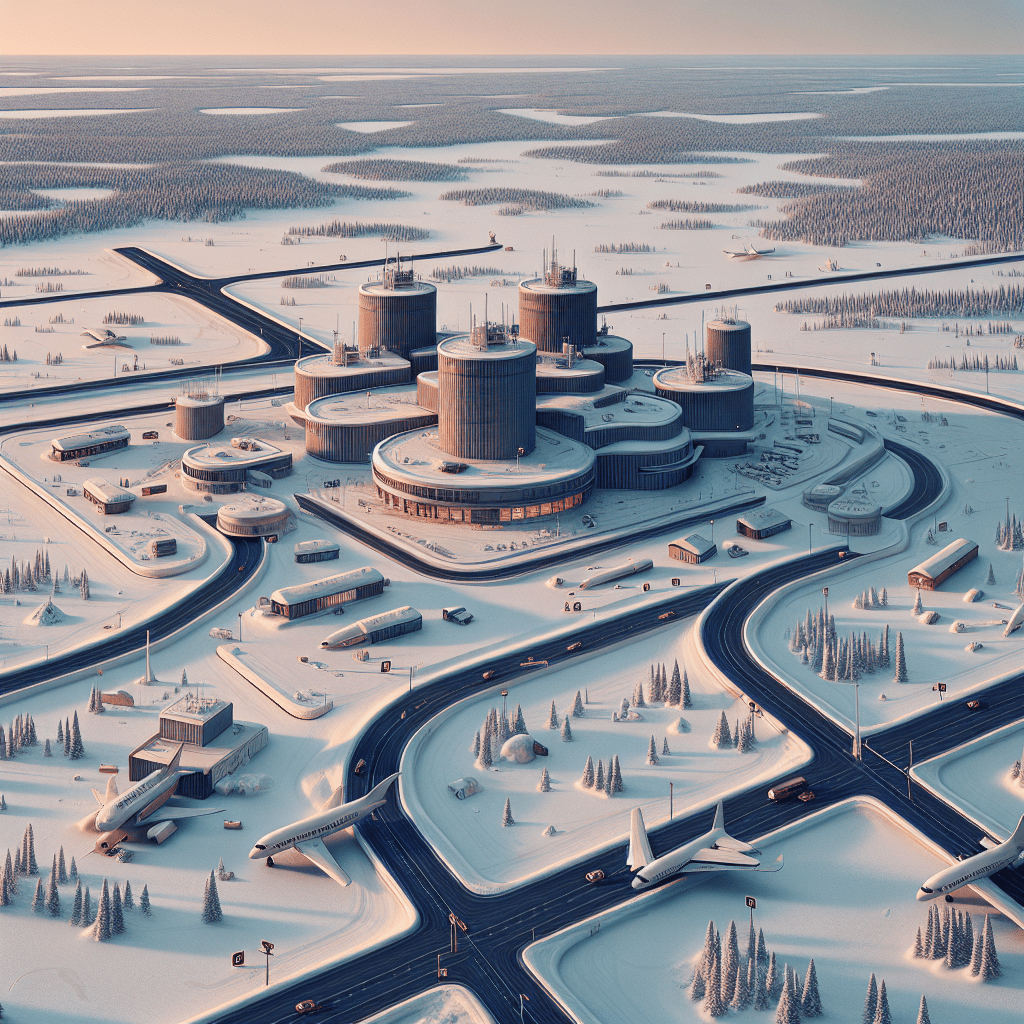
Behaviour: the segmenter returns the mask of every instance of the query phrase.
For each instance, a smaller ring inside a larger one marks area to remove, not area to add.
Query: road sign
[[[681,582],[680,578],[672,578],[671,581],[671,585],[674,586],[680,586]]]
[[[822,588],[822,591],[823,595],[827,597],[829,592],[829,588],[827,586]]]
[[[232,954],[231,961],[233,967],[239,967],[244,966],[244,960],[245,956],[244,951],[237,951]]]
[[[386,660],[381,662],[380,669],[381,673],[389,673],[391,670],[391,660]]]
[[[274,944],[265,940],[261,940],[261,944],[264,952],[268,955],[274,955],[270,952],[274,948]]]
[[[938,532],[948,532],[948,523],[944,521],[938,523]]]
[[[755,897],[749,896],[745,896],[745,906],[752,910],[756,909],[757,903]]]
[[[646,581],[643,585],[643,591],[645,592],[649,592],[650,590],[650,583]]]
[[[947,683],[938,683],[932,687],[933,691],[937,691],[943,693],[947,691]]]

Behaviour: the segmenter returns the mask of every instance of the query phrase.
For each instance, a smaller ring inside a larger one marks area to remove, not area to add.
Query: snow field
[[[470,990],[458,985],[440,985],[424,993],[396,1005],[366,1020],[365,1024],[493,1024],[493,1018]]]
[[[1015,828],[1024,812],[1024,786],[1012,774],[1013,763],[1020,759],[1024,748],[1024,723],[1018,721],[992,733],[968,742],[944,754],[915,766],[913,773],[917,781],[957,808],[1000,840],[1005,839]]]
[[[1,787],[9,809],[0,815],[0,852],[19,844],[26,825],[33,823],[37,859],[45,886],[52,854],[63,844],[67,864],[74,855],[84,884],[90,884],[94,908],[103,882],[130,880],[137,905],[144,883],[152,899],[153,917],[126,911],[127,933],[104,944],[68,925],[74,886],[61,886],[62,921],[31,913],[33,879],[20,878],[20,894],[0,914],[25,940],[7,952],[5,1008],[30,1024],[60,1019],[75,1024],[103,1020],[172,1023],[263,990],[264,966],[257,942],[264,937],[276,943],[271,983],[313,973],[326,964],[397,938],[414,924],[415,912],[375,868],[351,833],[330,839],[329,846],[354,883],[344,889],[296,855],[284,854],[272,869],[247,857],[253,843],[264,833],[317,810],[341,776],[328,727],[292,721],[222,666],[211,652],[196,643],[153,655],[154,671],[165,683],[142,689],[131,684],[145,664],[139,660],[95,677],[4,706],[4,719],[28,712],[35,717],[40,744],[4,763]],[[90,853],[97,833],[80,830],[77,823],[97,808],[89,787],[103,791],[107,777],[97,772],[99,763],[120,764],[119,789],[127,789],[127,752],[157,730],[157,712],[172,700],[184,666],[192,687],[234,701],[235,720],[262,722],[270,728],[271,743],[240,771],[269,775],[271,787],[251,796],[214,794],[204,805],[224,810],[183,823],[164,845],[133,843],[134,859],[125,864]],[[203,926],[200,915],[205,879],[220,857],[236,878],[217,883],[225,919],[218,925]],[[77,709],[87,757],[66,762],[54,742],[57,722]],[[127,688],[143,705],[90,715],[84,709],[93,684],[109,689]],[[114,964],[119,972],[147,979],[145,985],[109,986]],[[230,953],[245,949],[246,967],[231,969]],[[222,819],[243,820],[243,831],[223,830]],[[46,736],[54,751],[53,759],[42,756]],[[184,664],[179,660],[187,649],[193,656]]]
[[[728,872],[675,882],[528,947],[525,962],[577,1020],[605,1024],[628,1020],[684,1022],[710,1019],[686,993],[711,918],[725,940],[730,918],[736,921],[741,953],[745,950],[749,916],[743,897],[753,895],[758,903],[753,919],[781,968],[786,962],[803,976],[813,957],[826,1019],[859,1022],[870,973],[885,981],[894,1021],[914,1021],[922,992],[926,997],[933,1022],[986,1020],[990,1024],[1009,1024],[1018,1020],[1024,964],[1024,941],[1019,930],[999,916],[991,918],[1003,977],[982,985],[965,969],[947,971],[940,963],[911,957],[917,927],[926,925],[927,908],[912,898],[922,881],[944,864],[922,836],[873,800],[860,798],[838,804],[770,835],[758,845],[768,861],[784,853],[786,866],[776,874]],[[954,907],[971,913],[976,930],[989,908],[967,889],[958,894]]]
[[[509,716],[520,703],[529,734],[551,752],[524,765],[498,760],[489,771],[474,765],[473,736],[493,705],[501,715],[501,696],[495,691],[462,702],[418,732],[403,756],[402,798],[409,813],[445,862],[474,892],[501,892],[623,840],[633,806],[641,806],[649,828],[668,819],[668,781],[674,782],[675,813],[682,814],[794,768],[805,761],[805,747],[796,739],[780,734],[760,719],[756,725],[757,745],[744,755],[731,748],[714,750],[709,743],[723,711],[731,729],[748,714],[746,705],[706,681],[699,666],[681,660],[681,636],[692,626],[691,619],[565,669],[539,672],[508,687]],[[637,708],[641,721],[611,722],[624,696],[632,703],[635,684],[642,679],[646,698],[651,660],[665,663],[669,677],[676,657],[687,670],[694,706],[687,709],[657,705]],[[625,791],[610,797],[579,785],[588,756],[607,767],[613,754],[619,757]],[[446,784],[465,775],[476,779],[484,791],[460,802],[449,793]],[[553,699],[560,724],[569,713],[573,742],[564,742],[559,731],[547,728]],[[570,717],[577,688],[590,697],[583,718]],[[502,810],[507,798],[511,803],[515,827],[501,828]],[[652,734],[660,763],[654,767],[645,763]],[[537,792],[543,767],[549,771],[551,792]],[[553,836],[542,835],[548,824],[556,828]],[[661,754],[666,737],[671,753]],[[674,731],[681,716],[687,725]]]
[[[181,360],[184,367],[213,366],[255,356],[266,348],[259,339],[190,300],[156,293],[91,298],[76,298],[72,293],[67,300],[4,309],[4,318],[18,318],[22,326],[0,328],[0,344],[18,352],[18,362],[2,363],[0,381],[4,390],[23,390],[104,378],[129,376],[134,372],[175,371],[173,360]],[[89,282],[81,288],[99,288],[92,276],[15,279],[31,284],[46,283]],[[126,340],[117,344],[99,345],[93,337],[82,337],[85,328],[108,329]],[[144,316],[143,324],[103,324],[103,317],[112,312]],[[179,337],[180,345],[151,345],[150,338]],[[60,364],[46,362],[48,354],[64,358]],[[21,297],[5,287],[3,299]],[[59,316],[68,322],[51,322]],[[36,333],[37,326],[48,333]]]

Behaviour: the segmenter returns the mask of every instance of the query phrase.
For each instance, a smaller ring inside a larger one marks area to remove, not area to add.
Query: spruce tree
[[[663,741],[661,753],[663,755],[670,755],[670,751],[667,740],[667,736],[663,737]]]
[[[517,709],[515,723],[516,734],[527,734],[528,732],[521,706],[517,705]]]
[[[511,810],[510,798],[506,798],[502,819],[502,827],[508,827],[516,823],[515,822]]]
[[[681,676],[678,661],[679,660],[675,660],[673,669],[667,692],[667,704],[670,706],[679,706],[681,700],[682,692]]]
[[[486,770],[492,766],[491,747],[491,728],[490,719],[488,718],[485,723],[479,754],[476,763],[481,770]]]
[[[638,682],[634,690],[633,699],[633,705],[639,708],[643,708],[647,706],[644,696],[642,683]],[[652,692],[657,684],[652,682],[651,688]],[[653,699],[653,692],[652,693],[652,701]]]
[[[950,916],[949,936],[946,945],[946,951],[944,961],[944,966],[948,969],[952,969],[959,965],[957,964],[958,956],[958,950],[960,939],[957,917],[955,911]]]
[[[202,913],[202,919],[204,923],[219,923],[223,917],[214,871],[211,871],[206,883]],[[506,809],[509,804],[506,800]]]
[[[123,934],[125,930],[122,908],[122,903],[120,890],[118,885],[115,881],[113,888],[111,900],[111,930],[113,935]]]
[[[873,1024],[893,1024],[888,1002],[885,982],[883,978],[880,984],[878,992],[878,999]]]
[[[787,966],[784,972],[784,978],[774,1020],[775,1024],[793,1024],[794,1020],[799,1021],[798,1017],[794,1018],[795,1009],[793,1005],[792,984],[792,978]]]
[[[572,716],[579,718],[584,716],[585,712],[580,690],[577,690],[575,696],[572,712]]]
[[[558,730],[560,727],[554,699],[551,704],[548,727],[551,730]]]
[[[918,587],[912,611],[912,615],[918,616],[923,613],[923,607],[920,588]]]
[[[52,754],[50,746],[50,741],[48,738],[45,740],[44,751],[44,757],[52,757]]]
[[[755,965],[754,974],[753,1007],[756,1010],[767,1010],[769,1007],[769,1000],[768,991],[766,985],[766,975],[759,965]]]
[[[961,947],[961,954],[959,966],[964,967],[971,965],[974,942],[974,937],[972,919],[968,912],[965,917]]]
[[[30,822],[26,827],[25,834],[26,843],[23,849],[23,868],[28,875],[38,875],[38,869],[34,845],[34,836],[33,827]]]
[[[736,978],[739,966],[739,955],[737,929],[734,921],[731,920],[723,950],[723,959],[721,971],[721,987],[722,1001],[727,1004],[732,998],[736,983]]]
[[[782,982],[780,978],[776,960],[776,956],[773,950],[770,956],[765,983],[767,995],[769,999],[775,998],[781,990],[782,986]]]
[[[148,885],[144,884],[139,903],[141,912],[147,917],[152,915],[150,899],[148,891]]]
[[[93,915],[90,890],[88,885],[86,885],[83,898],[82,911],[82,916],[80,922],[81,927],[87,927],[93,924]]]
[[[713,920],[709,920],[705,935],[705,939],[698,964],[698,973],[700,973],[706,978],[710,969],[710,965],[715,953],[715,943],[716,929]]]
[[[982,937],[982,953],[979,973],[979,977],[984,981],[999,977],[1002,972],[995,945],[990,916],[986,914]]]
[[[897,635],[895,653],[895,669],[894,682],[899,683],[907,682],[908,678],[906,665],[902,632],[898,630]]]
[[[132,892],[130,882],[126,880],[122,896],[122,901],[123,909],[126,910],[131,911],[135,906]]]
[[[694,974],[689,990],[689,996],[692,1001],[698,1001],[704,999],[706,994],[706,987],[702,967],[699,965]]]
[[[45,898],[41,878],[37,878],[34,895],[32,903],[32,910],[37,913],[42,913],[45,907]]]
[[[603,763],[599,758],[597,765],[595,776],[595,781],[594,785],[596,790],[603,791],[604,787],[604,772]]]
[[[819,993],[815,967],[813,957],[809,964],[800,1001],[800,1010],[803,1017],[814,1018],[822,1016],[823,1012]]]
[[[477,729],[471,749],[474,758],[479,758],[481,747],[481,742],[480,731]]]
[[[931,1024],[926,999],[922,993],[916,1024]]]
[[[67,884],[68,877],[63,846],[60,846],[59,855],[57,863],[57,880],[58,884]]]
[[[71,917],[69,923],[73,926],[80,926],[81,922],[83,905],[83,892],[80,878],[77,883],[73,901],[73,905]]]
[[[105,941],[111,937],[111,912],[110,895],[107,880],[104,878],[93,933],[94,941]]]
[[[988,568],[988,573],[985,581],[986,585],[991,586],[996,584],[996,580],[992,563],[990,561]]]
[[[734,986],[729,1005],[732,1009],[741,1010],[746,1008],[751,1002],[751,994],[748,985],[748,972],[741,963],[739,964],[736,971]]]
[[[714,957],[711,962],[706,981],[706,990],[703,1008],[713,1019],[726,1015],[727,1008],[721,996],[721,967],[718,958]]]
[[[80,732],[77,711],[75,711],[73,717],[71,729],[71,739],[68,757],[73,760],[83,758],[85,754]]]
[[[57,734],[56,738],[57,742],[63,744],[64,740],[63,727],[62,723],[58,720]]]
[[[917,929],[915,941],[913,948],[912,954],[914,958],[922,958],[924,954],[921,930],[920,925]]]
[[[542,770],[540,781],[537,788],[539,792],[550,792],[550,780],[548,770],[545,766]]]
[[[653,733],[650,737],[649,746],[647,754],[647,764],[653,766],[657,766],[660,762]]]
[[[72,856],[69,871],[69,877],[72,879],[78,879],[78,871],[74,856]]]
[[[594,788],[595,780],[595,772],[592,757],[588,755],[587,761],[585,767],[581,780],[581,786],[584,788]]]
[[[570,723],[570,719],[568,715],[566,715],[563,722],[561,730],[561,737],[563,742],[573,742],[573,738]]]
[[[684,709],[692,707],[692,702],[687,674],[684,668],[682,679],[681,690],[681,705]]]
[[[61,916],[59,892],[57,882],[57,871],[56,856],[54,856],[52,867],[48,880],[45,899],[47,912],[48,911],[50,916],[57,917]]]
[[[732,739],[729,725],[726,716],[724,709],[721,714],[712,738],[712,745],[720,749],[724,749],[732,745]]]

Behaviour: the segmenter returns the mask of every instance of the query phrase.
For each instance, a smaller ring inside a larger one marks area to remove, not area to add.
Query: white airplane
[[[917,893],[917,901],[927,901],[944,896],[961,887],[988,876],[1008,867],[1018,867],[1024,864],[1024,816],[1014,831],[1005,842],[998,844],[983,836],[980,843],[985,848],[982,852],[957,862],[937,873],[927,880]]]
[[[356,823],[386,802],[388,792],[401,773],[395,773],[384,780],[362,797],[345,804],[339,804],[340,788],[323,811],[263,836],[254,846],[249,855],[250,859],[266,858],[267,866],[274,866],[273,856],[292,848],[321,869],[342,886],[350,885],[351,880],[338,864],[323,842],[324,838]]]
[[[723,804],[718,802],[712,831],[658,858],[654,858],[640,808],[633,808],[627,863],[636,873],[631,885],[634,890],[644,890],[679,874],[727,870],[756,870],[773,872],[782,869],[784,856],[778,856],[775,867],[762,868],[760,860],[748,854],[760,855],[759,851],[749,844],[730,837],[725,830]]]
[[[742,250],[723,250],[724,253],[732,258],[741,258],[747,260],[755,259],[772,254],[776,251],[775,247],[770,249],[760,250],[747,243]]]
[[[131,787],[123,794],[119,794],[114,776],[109,776],[105,793],[92,789],[93,794],[100,806],[99,810],[85,820],[84,824],[91,824],[98,831],[104,834],[96,844],[97,850],[105,851],[138,830],[152,831],[154,827],[170,821],[216,813],[222,808],[189,808],[178,806],[167,806],[167,801],[174,795],[180,777],[188,773],[178,768],[184,743],[180,743],[177,750],[169,763],[153,772]]]

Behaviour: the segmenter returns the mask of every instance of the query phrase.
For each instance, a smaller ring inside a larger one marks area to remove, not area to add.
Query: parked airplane
[[[726,870],[757,870],[773,872],[781,869],[783,865],[782,854],[777,859],[775,867],[762,868],[760,860],[748,854],[759,855],[759,851],[749,844],[730,837],[725,830],[723,804],[718,802],[712,831],[658,858],[653,856],[640,808],[633,808],[627,863],[636,873],[631,886],[637,890],[644,890],[679,874]]]
[[[938,872],[926,881],[917,894],[917,901],[926,901],[945,896],[958,888],[995,873],[1007,867],[1018,867],[1024,864],[1024,817],[1022,817],[1014,831],[1004,843],[997,844],[982,836],[981,845],[985,848],[982,852],[962,860]]]
[[[763,250],[758,250],[749,243],[747,243],[742,250],[735,251],[731,250],[723,250],[724,253],[732,258],[741,258],[747,260],[755,259],[772,254],[776,251],[775,247]]]
[[[181,770],[179,764],[184,743],[180,743],[176,752],[167,765],[154,771],[131,787],[123,794],[119,794],[114,776],[109,776],[105,793],[92,789],[93,795],[101,806],[94,816],[90,816],[92,826],[103,834],[95,847],[99,850],[109,850],[124,838],[132,838],[131,833],[145,828],[147,835],[160,841],[175,829],[165,830],[154,836],[155,828],[175,820],[219,812],[221,808],[190,808],[167,805],[167,801],[174,795],[180,777],[188,773]]]
[[[260,839],[249,853],[250,859],[266,858],[267,866],[274,867],[273,856],[293,848],[344,887],[352,882],[324,845],[323,839],[356,823],[386,802],[388,792],[401,773],[395,773],[384,780],[362,797],[341,805],[336,804],[337,794],[323,811],[268,834]]]

